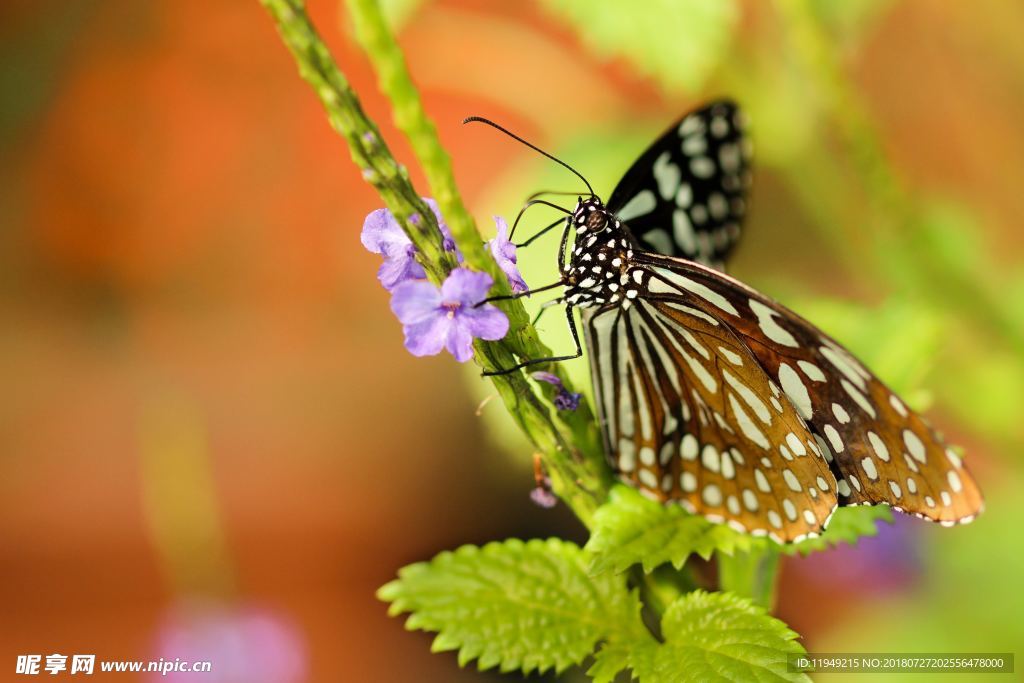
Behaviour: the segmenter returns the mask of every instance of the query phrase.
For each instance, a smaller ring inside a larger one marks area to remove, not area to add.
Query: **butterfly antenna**
[[[480,122],[488,125],[494,128],[564,167],[570,171],[583,181],[592,197],[597,197],[591,186],[584,176],[568,164],[496,123],[488,119],[477,116],[472,116],[464,119],[463,123]]]

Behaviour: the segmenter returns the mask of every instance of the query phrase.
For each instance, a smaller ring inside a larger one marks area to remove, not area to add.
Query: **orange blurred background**
[[[232,676],[217,670],[194,681],[479,680],[472,668],[460,672],[452,654],[430,655],[428,635],[407,633],[373,595],[401,566],[463,543],[517,536],[584,535],[563,507],[544,512],[530,504],[528,453],[502,458],[475,411],[479,400],[449,357],[410,358],[375,275],[377,260],[358,245],[363,216],[382,204],[357,171],[257,1],[20,0],[0,7],[2,180],[0,392],[0,680],[10,676],[18,653],[94,653],[109,660],[185,657],[167,644],[250,659]],[[967,11],[974,3],[891,2],[843,65],[869,104],[888,156],[914,189],[954,194],[975,208],[1003,266],[1018,260],[1023,246],[1024,43],[1010,35],[1015,9]],[[579,127],[651,121],[655,132],[702,97],[667,92],[624,60],[594,55],[563,22],[534,4],[474,0],[423,2],[404,23],[399,39],[454,163],[459,185],[481,222],[515,207],[486,204],[500,178],[535,167],[528,151],[458,123],[469,113],[492,116],[537,142],[554,148]],[[791,192],[770,170],[757,174],[760,205],[736,270],[763,282],[780,270],[803,273],[800,282],[833,294],[871,299],[885,290],[839,274],[816,236],[804,241]],[[315,0],[309,11],[392,148],[424,187],[336,0]],[[784,581],[781,614],[814,645],[860,598],[795,568]],[[983,486],[1005,467],[979,432],[945,418],[949,431],[972,449]],[[761,3],[748,2],[739,18],[740,32],[771,32],[772,18]],[[264,617],[269,626],[257,636],[251,625]],[[706,92],[722,90],[711,77]]]

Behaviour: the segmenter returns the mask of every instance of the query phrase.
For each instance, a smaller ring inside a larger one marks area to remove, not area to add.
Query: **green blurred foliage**
[[[543,0],[542,5],[574,29],[589,49],[602,58],[623,58],[642,73],[652,77],[667,91],[690,93],[699,91],[729,48],[739,16],[739,8],[735,0],[691,0],[682,3],[675,0],[648,0],[639,12],[636,4],[627,0]]]

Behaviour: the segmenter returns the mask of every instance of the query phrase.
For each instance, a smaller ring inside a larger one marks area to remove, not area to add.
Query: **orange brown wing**
[[[885,503],[898,510],[947,525],[970,522],[984,509],[980,489],[958,455],[944,443],[939,434],[844,348],[797,314],[732,278],[698,264],[644,253],[636,259],[650,276],[649,296],[652,300],[681,298],[694,308],[714,317],[737,336],[767,375],[775,379],[831,463],[838,479],[840,505]]]
[[[585,328],[607,453],[620,477],[656,500],[678,502],[687,510],[738,530],[782,542],[794,542],[819,533],[827,524],[837,505],[837,483],[817,442],[777,384],[770,379],[745,344],[714,316],[678,301],[645,301],[638,298],[629,305],[584,313]]]

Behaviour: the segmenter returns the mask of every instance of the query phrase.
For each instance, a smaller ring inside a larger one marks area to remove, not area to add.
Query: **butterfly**
[[[502,372],[583,355],[573,310],[580,310],[606,456],[618,476],[644,494],[745,533],[783,543],[797,542],[822,533],[838,506],[885,504],[899,511],[948,526],[972,521],[984,509],[980,489],[957,453],[946,445],[939,434],[839,343],[794,312],[720,270],[740,236],[751,159],[739,108],[722,100],[688,114],[664,134],[632,165],[605,205],[575,169],[493,123],[489,123],[573,171],[591,191],[566,212],[558,263],[568,324],[576,345],[576,354],[524,361]]]

